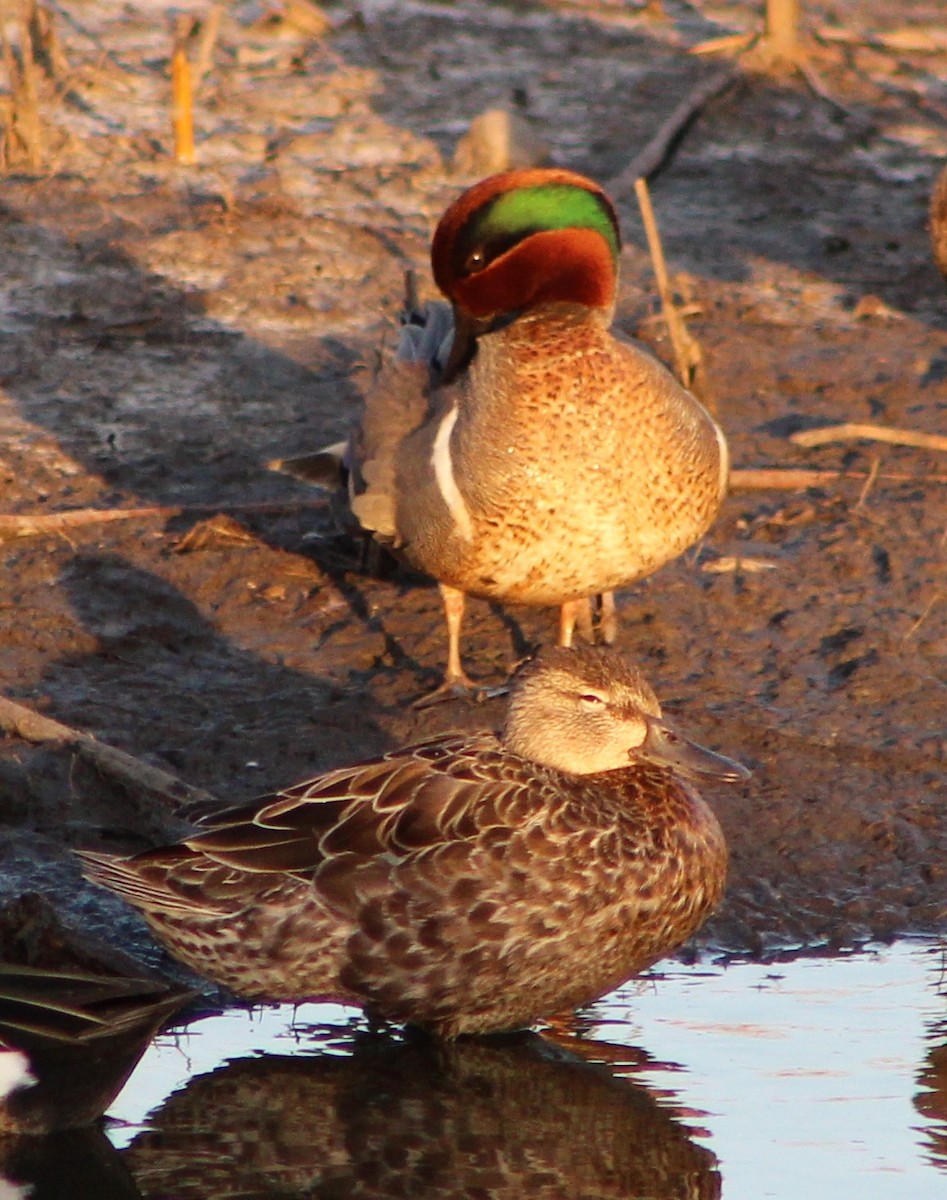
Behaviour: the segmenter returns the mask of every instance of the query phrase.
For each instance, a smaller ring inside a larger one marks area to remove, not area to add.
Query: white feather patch
[[[29,1183],[21,1185],[11,1181],[6,1176],[0,1176],[0,1200],[27,1200],[34,1195],[34,1187]]]
[[[29,1068],[29,1060],[26,1054],[18,1050],[6,1049],[0,1049],[0,1098],[7,1098],[15,1089],[35,1085],[38,1081]]]
[[[458,416],[458,409],[454,406],[445,415],[441,422],[433,443],[431,462],[438,487],[459,532],[468,541],[473,540],[473,527],[469,512],[455,479],[450,450],[450,437]]]
[[[36,1194],[32,1183],[20,1184],[9,1179],[8,1175],[4,1174],[0,1176],[0,1200],[28,1200]]]
[[[721,499],[726,495],[729,482],[730,463],[729,448],[723,430],[713,421],[716,438],[718,443],[720,464],[720,473],[718,494]]]

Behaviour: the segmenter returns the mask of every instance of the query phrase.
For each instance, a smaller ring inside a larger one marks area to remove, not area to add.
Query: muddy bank
[[[501,702],[413,711],[408,702],[434,682],[444,648],[437,591],[391,564],[371,576],[305,487],[265,470],[266,460],[322,444],[343,433],[356,395],[350,376],[391,325],[406,264],[423,268],[436,215],[463,184],[449,157],[472,115],[496,103],[515,104],[557,161],[605,180],[619,172],[684,90],[711,68],[685,48],[731,28],[688,5],[667,3],[665,22],[611,7],[379,5],[360,11],[331,7],[332,32],[317,39],[232,6],[198,105],[198,165],[178,168],[168,153],[165,21],[152,7],[82,4],[59,32],[75,70],[68,94],[44,96],[48,168],[0,181],[0,241],[4,263],[0,329],[0,479],[4,512],[49,512],[85,506],[210,505],[209,512],[82,526],[0,544],[0,671],[4,692],[232,801],[442,729],[496,723]],[[701,936],[708,945],[752,954],[942,929],[947,903],[945,716],[947,459],[937,452],[854,440],[807,450],[788,440],[793,431],[849,420],[943,433],[947,411],[947,291],[932,262],[924,220],[929,187],[947,150],[947,54],[867,42],[888,17],[881,6],[858,5],[863,41],[824,40],[816,64],[832,102],[796,78],[747,77],[705,110],[652,190],[678,292],[705,355],[706,392],[729,436],[736,465],[835,468],[841,478],[797,494],[736,490],[704,545],[622,597],[621,647],[644,664],[660,696],[687,731],[753,767],[752,784],[714,796],[733,850],[729,898]],[[69,847],[143,848],[182,829],[168,808],[131,795],[66,756],[9,738],[0,743],[0,895],[50,888],[91,927],[137,937],[134,917],[78,880]],[[555,615],[472,602],[466,647],[471,673],[495,683],[531,645],[555,637]],[[633,196],[617,195],[627,237],[618,325],[669,358]],[[814,22],[848,31],[855,5],[812,4]],[[909,5],[917,22],[933,21],[931,4]],[[217,520],[214,508],[259,505]],[[109,47],[100,57],[82,30]]]

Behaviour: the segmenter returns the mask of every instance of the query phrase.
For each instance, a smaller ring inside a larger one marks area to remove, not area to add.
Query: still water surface
[[[199,1019],[183,1035],[165,1036],[150,1050],[113,1106],[111,1136],[147,1196],[432,1196],[453,1194],[568,1198],[725,1196],[727,1200],[947,1200],[947,980],[941,948],[921,941],[836,958],[805,958],[777,964],[666,965],[588,1009],[575,1029],[439,1049],[423,1041],[366,1034],[363,1020],[337,1005],[285,1006]]]

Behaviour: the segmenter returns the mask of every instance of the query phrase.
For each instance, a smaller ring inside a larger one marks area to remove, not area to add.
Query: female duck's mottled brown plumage
[[[451,734],[337,771],[219,815],[199,834],[181,844],[128,859],[85,853],[87,874],[137,905],[169,950],[203,974],[250,998],[294,1000],[328,996],[359,1004],[385,1019],[416,1023],[447,1037],[526,1026],[545,1014],[592,1001],[688,939],[721,897],[727,853],[717,820],[683,775],[736,779],[747,775],[738,765],[693,745],[667,729],[652,691],[637,671],[610,650],[544,650],[515,680],[509,711],[501,736]]]
[[[445,685],[468,686],[458,652],[464,594],[529,605],[564,605],[561,644],[570,644],[573,620],[588,597],[626,585],[673,559],[707,532],[727,489],[728,459],[724,435],[705,410],[644,348],[612,332],[620,236],[614,208],[601,187],[566,170],[531,169],[500,173],[471,187],[446,210],[431,244],[434,277],[447,300],[410,314],[399,345],[367,389],[364,416],[346,451],[351,509],[361,526],[394,546],[406,560],[438,581],[444,594],[449,640]],[[282,461],[283,469],[312,478],[317,455]]]

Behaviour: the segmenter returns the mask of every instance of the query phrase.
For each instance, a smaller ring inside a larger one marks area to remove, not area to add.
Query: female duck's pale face
[[[687,777],[719,779],[729,781],[748,778],[749,773],[740,764],[706,749],[680,735],[663,721],[658,701],[649,685],[636,669],[612,651],[591,647],[580,650],[546,650],[515,683],[503,736],[506,746],[517,754],[569,774],[581,775],[622,769],[641,762],[663,767]]]

